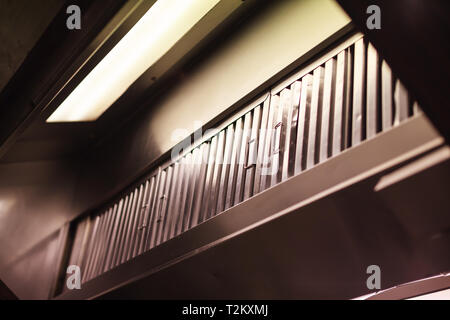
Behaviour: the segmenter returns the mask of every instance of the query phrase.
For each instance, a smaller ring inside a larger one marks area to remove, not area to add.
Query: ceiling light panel
[[[150,67],[156,62],[173,46],[204,16],[221,0],[158,0],[134,26],[87,76],[82,81],[47,120],[47,122],[62,122],[95,121]]]

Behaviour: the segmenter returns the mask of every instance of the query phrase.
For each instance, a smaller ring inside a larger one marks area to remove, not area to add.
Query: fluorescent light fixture
[[[47,122],[61,122],[94,121],[100,117],[143,73],[159,59],[174,45],[204,16],[221,0],[158,0],[134,26],[87,76],[82,81],[47,120]]]

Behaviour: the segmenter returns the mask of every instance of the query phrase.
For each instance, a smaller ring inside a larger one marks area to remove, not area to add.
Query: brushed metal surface
[[[366,58],[366,53],[364,39],[360,39],[355,43],[354,50],[354,64],[353,87],[353,94],[352,117],[352,139],[351,141],[353,147],[358,144],[364,139],[363,130],[363,122],[365,102],[365,88],[366,72],[365,68]]]
[[[250,139],[251,132],[252,118],[252,112],[248,111],[243,118],[243,126],[241,140],[240,145],[239,156],[237,159],[236,167],[235,189],[233,202],[234,206],[243,200],[246,171],[247,152],[249,147],[248,143]]]
[[[103,273],[105,265],[106,256],[109,248],[109,245],[112,239],[112,235],[115,222],[115,211],[113,207],[111,207],[108,211],[107,215],[108,213],[109,224],[106,233],[105,233],[103,246],[100,254],[100,258],[98,262],[98,264],[95,271],[96,275]]]
[[[157,232],[155,241],[155,245],[158,245],[161,241],[161,240],[164,235],[164,231],[166,227],[168,202],[169,202],[171,198],[170,189],[172,183],[173,175],[173,166],[169,166],[166,170],[167,174],[166,183],[164,189],[163,195],[161,197],[161,202],[160,211],[159,215]]]
[[[367,51],[367,98],[366,103],[367,113],[366,122],[367,134],[367,138],[372,138],[378,131],[378,116],[379,118],[378,110],[379,100],[378,102],[379,92],[378,86],[379,84],[379,61],[378,54],[375,48],[369,43]]]
[[[309,73],[302,78],[302,87],[299,110],[299,118],[297,126],[297,137],[295,161],[295,174],[299,173],[306,168],[309,133],[309,124],[311,104],[312,81],[312,77]]]
[[[334,103],[335,90],[336,82],[335,84],[336,72],[336,58],[332,58],[325,63],[324,88],[323,94],[322,119],[320,137],[320,148],[319,161],[321,162],[326,160],[331,154],[331,141],[333,141],[332,130],[333,123],[332,118],[334,110]]]
[[[272,187],[325,161],[346,149],[348,140],[354,147],[356,142],[372,138],[382,129],[380,115],[384,114],[386,109],[377,99],[389,92],[378,85],[385,68],[379,68],[379,58],[373,47],[362,38],[354,38],[348,45],[305,73],[281,82],[285,87],[278,85],[271,91],[270,98],[262,96],[246,106],[207,136],[195,140],[174,159],[169,159],[150,173],[151,177],[150,193],[146,201],[146,229],[140,236],[137,247],[142,247],[138,254],[147,251],[246,200],[267,188]],[[123,206],[113,241],[113,252],[110,267],[114,268],[130,259],[132,255],[133,233],[143,230],[144,226],[136,224],[140,212],[139,193],[148,182],[139,182],[122,196]],[[109,210],[101,212],[90,236],[93,245],[88,246],[87,281],[99,275],[99,264],[102,259],[106,239],[111,239]],[[415,114],[413,102],[397,80],[396,94],[391,96],[398,118],[396,126]],[[363,99],[368,91],[368,104],[361,104]],[[349,108],[351,92],[353,99]],[[352,51],[356,57],[352,60]],[[368,56],[366,65],[366,51]]]
[[[184,127],[189,128],[194,117],[206,123],[217,118],[222,112],[251,99],[269,82],[277,80],[311,57],[311,48],[318,52],[344,34],[341,30],[350,21],[333,1],[278,1],[267,10],[251,11],[248,19],[219,34],[219,46],[213,45],[203,52],[194,67],[181,70],[169,86],[167,82],[163,87],[169,91],[164,101],[154,100],[137,103],[141,90],[147,90],[146,83],[140,84],[118,104],[119,112],[105,118],[98,127],[85,124],[45,126],[41,121],[52,108],[40,113],[44,107],[92,52],[119,23],[126,21],[118,33],[126,32],[128,27],[127,10],[119,10],[125,2],[113,0],[108,5],[82,0],[90,8],[83,17],[83,30],[75,32],[61,28],[67,17],[64,10],[40,44],[40,49],[31,58],[15,87],[13,94],[18,97],[11,108],[4,109],[11,116],[19,115],[19,106],[28,112],[34,109],[31,122],[27,122],[19,131],[28,127],[2,160],[19,161],[61,159],[60,166],[71,175],[82,175],[73,180],[55,169],[40,182],[34,180],[30,183],[18,178],[24,167],[43,168],[41,163],[2,166],[1,180],[8,197],[11,192],[20,201],[8,214],[8,227],[4,234],[10,240],[3,242],[7,258],[11,262],[64,223],[96,208],[125,188],[146,170],[147,166],[171,148],[175,143],[166,138],[174,128]],[[211,15],[197,31],[214,29],[218,20]],[[7,128],[17,128],[18,119],[9,116],[3,119]],[[126,1],[124,8],[132,7],[139,1]],[[109,31],[97,35],[107,23]],[[80,164],[82,168],[72,168],[68,162]],[[302,41],[291,41],[302,32]],[[122,12],[110,22],[112,16],[117,10]],[[245,6],[251,1],[233,1]],[[117,36],[107,43],[112,44],[121,37]],[[11,186],[8,181],[17,181],[19,185]],[[312,33],[316,26],[322,26],[317,33]],[[74,198],[71,188],[78,186]],[[177,113],[184,116],[173,116],[174,105]],[[45,225],[35,228],[41,221],[46,221]],[[175,57],[184,51],[175,50]],[[7,173],[15,171],[14,166],[20,169],[14,174]],[[89,46],[88,50],[81,52],[85,45]],[[132,14],[132,21],[139,15]],[[327,37],[338,33],[333,39]],[[144,1],[148,6],[153,1]],[[32,187],[37,192],[28,192]],[[35,179],[37,175],[27,174]],[[54,106],[59,105],[56,98]],[[205,35],[197,33],[195,37]],[[55,84],[51,89],[48,84]]]
[[[175,210],[178,196],[179,180],[180,163],[176,161],[173,165],[173,177],[171,189],[170,193],[172,201],[170,200],[167,215],[167,227],[164,236],[163,241],[168,241],[171,237],[175,222],[176,215]]]
[[[114,245],[117,239],[117,236],[120,222],[121,218],[121,213],[123,204],[123,200],[122,200],[118,202],[120,203],[115,204],[114,207],[114,212],[115,220],[113,229],[111,237],[111,241],[108,250],[105,263],[104,271],[106,271],[110,269],[114,250]]]
[[[397,125],[408,117],[408,93],[405,88],[401,81],[398,79],[396,79],[395,84],[394,100],[395,102],[395,111],[394,124]]]
[[[227,196],[227,189],[228,185],[227,185],[230,174],[231,160],[233,144],[237,143],[234,139],[234,124],[232,123],[227,127],[226,131],[226,135],[225,139],[226,141],[223,159],[222,170],[220,177],[220,183],[218,193],[217,212],[222,212],[225,208]],[[203,160],[201,164],[206,164]]]
[[[144,254],[124,264],[114,272],[105,273],[96,279],[85,284],[81,297],[85,294],[95,296],[100,292],[116,286],[121,283],[126,283],[137,277],[139,278],[157,272],[217,245],[228,239],[235,237],[256,226],[264,224],[283,215],[279,212],[292,205],[300,208],[325,197],[365,179],[383,172],[443,143],[443,141],[423,116],[417,116],[382,134],[340,154],[324,162],[265,191],[211,219],[164,243]],[[316,177],[326,175],[329,179],[318,179]],[[352,166],[344,165],[352,160]],[[377,180],[371,184],[372,191]],[[138,271],[145,266],[146,271]],[[71,297],[68,292],[63,297]],[[94,290],[99,290],[95,295]]]
[[[233,148],[230,161],[230,165],[226,197],[225,206],[225,210],[233,206],[234,202],[236,188],[238,161],[242,142],[243,126],[243,120],[244,119],[240,118],[234,122],[234,129],[235,127],[234,135],[234,139]]]
[[[323,86],[324,68],[320,66],[314,70],[313,75],[312,94],[310,110],[309,121],[309,129],[307,146],[307,155],[306,168],[308,169],[315,165],[319,160],[319,146],[320,148],[318,137],[320,137],[320,130],[321,116],[323,97]]]
[[[295,174],[295,167],[297,138],[299,118],[299,108],[301,93],[301,81],[297,80],[291,85],[292,95],[291,105],[288,112],[287,123],[285,146],[286,149],[284,153],[283,166],[283,174],[282,179],[283,181]]]
[[[346,116],[345,117],[346,111],[346,99],[349,99],[346,95],[346,86],[348,85],[346,81],[347,61],[347,50],[342,50],[337,56],[336,69],[336,85],[335,94],[334,109],[333,130],[332,155],[333,156],[340,152],[344,149],[346,145],[345,140],[346,135],[345,134],[346,128],[345,124]]]
[[[126,259],[128,260],[134,256],[134,253],[136,249],[137,245],[136,245],[138,233],[140,225],[140,214],[142,211],[143,203],[144,185],[146,184],[142,184],[137,191],[138,193],[136,206],[134,214],[135,218],[132,226],[130,240],[130,244],[128,250],[127,258]]]
[[[214,168],[211,182],[210,187],[209,210],[206,213],[208,219],[214,216],[217,212],[217,202],[220,182],[222,170],[225,139],[225,132],[223,129],[218,136],[216,150],[216,155],[214,164]]]

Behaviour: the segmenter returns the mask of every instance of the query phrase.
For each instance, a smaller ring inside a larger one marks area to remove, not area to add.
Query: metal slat
[[[128,196],[128,205],[125,214],[125,216],[122,229],[121,230],[121,234],[119,238],[119,242],[118,251],[117,249],[115,264],[116,266],[121,264],[124,249],[126,241],[130,218],[131,218],[131,213],[133,209],[135,198],[134,192],[131,192]]]
[[[129,260],[133,255],[136,240],[136,236],[140,217],[140,209],[142,205],[142,201],[143,185],[138,185],[135,190],[135,204],[133,210],[131,214],[132,219],[129,227],[128,240],[124,250],[126,253],[124,256],[124,261]]]
[[[135,213],[134,212],[135,217],[133,226],[132,227],[131,237],[130,241],[130,245],[128,249],[128,253],[127,260],[128,260],[134,257],[136,252],[138,235],[139,235],[139,228],[141,221],[141,217],[143,201],[144,193],[144,184],[141,184],[138,188],[138,195]]]
[[[176,201],[174,208],[173,219],[172,232],[171,237],[175,236],[179,233],[178,228],[181,223],[182,215],[184,202],[183,195],[183,190],[186,184],[186,177],[185,179],[187,165],[186,161],[186,157],[183,157],[179,162],[179,175],[177,179],[179,186],[177,190],[175,201]]]
[[[182,163],[183,165],[182,170],[183,176],[181,182],[182,183],[181,188],[180,196],[179,207],[177,214],[177,220],[176,227],[174,235],[175,236],[181,233],[183,229],[183,224],[184,214],[186,206],[187,190],[189,183],[189,178],[191,167],[191,155],[190,153],[182,158]]]
[[[99,256],[99,252],[103,241],[105,230],[105,228],[107,221],[105,213],[104,212],[100,214],[100,222],[98,232],[98,236],[96,240],[96,245],[93,251],[93,259],[92,259],[90,267],[88,271],[88,279],[91,279],[95,277],[95,267],[96,267]]]
[[[295,81],[291,86],[291,101],[287,113],[286,132],[284,145],[285,147],[283,163],[282,176],[282,182],[294,174],[295,164],[296,147],[297,137],[297,128],[299,117],[299,108],[301,88],[301,81]]]
[[[82,277],[83,282],[89,281],[89,272],[92,262],[94,258],[94,253],[95,245],[97,244],[96,239],[96,238],[98,234],[98,229],[100,226],[100,216],[96,215],[94,219],[94,227],[93,227],[91,236],[89,240],[90,243],[89,248],[87,252],[87,256],[86,265],[84,266],[83,275],[83,279]]]
[[[151,196],[149,203],[149,209],[146,223],[146,227],[144,239],[143,251],[147,251],[149,248],[152,232],[153,234],[153,225],[156,208],[157,199],[158,197],[159,187],[161,180],[161,175],[162,171],[160,167],[159,167],[156,174],[155,179],[155,183]]]
[[[208,217],[208,213],[210,209],[210,201],[211,187],[214,174],[214,170],[216,158],[217,142],[217,135],[211,138],[210,146],[210,150],[208,158],[207,169],[203,199],[202,198],[203,205],[201,211],[201,215],[199,223],[205,221]]]
[[[68,262],[68,265],[78,265],[77,261],[81,247],[82,237],[82,235],[84,231],[84,221],[80,221],[76,226],[75,235],[74,235],[72,248]]]
[[[408,93],[403,85],[400,80],[397,79],[395,85],[395,119],[394,124],[397,125],[401,122],[408,118]]]
[[[68,264],[69,265],[74,265],[81,266],[81,255],[83,248],[83,239],[84,241],[86,231],[87,223],[86,224],[87,219],[83,219],[77,223],[76,228],[72,250],[70,254],[70,258]]]
[[[182,227],[184,216],[185,207],[186,201],[187,187],[189,182],[188,180],[189,176],[190,164],[188,157],[189,154],[178,159],[178,173],[176,177],[177,183],[176,190],[172,200],[174,203],[170,213],[172,221],[172,223],[169,227],[169,238],[176,236],[182,231]]]
[[[85,254],[87,249],[87,245],[89,238],[90,230],[92,226],[91,221],[87,216],[83,221],[84,229],[81,246],[80,250],[76,264],[82,268],[84,261]]]
[[[319,143],[321,119],[321,113],[323,90],[323,85],[324,69],[320,66],[314,70],[313,75],[313,79],[312,94],[310,112],[309,124],[308,143],[307,160],[306,167],[308,169],[314,166],[318,162],[319,158]]]
[[[284,153],[286,149],[285,140],[286,134],[287,129],[287,115],[288,111],[292,104],[292,91],[288,88],[286,88],[281,91],[279,99],[279,106],[277,115],[275,119],[276,123],[274,127],[274,138],[272,150],[272,165],[273,169],[271,179],[271,186],[281,182],[283,172],[282,172],[284,156]]]
[[[225,131],[223,130],[219,132],[216,152],[216,157],[214,166],[214,170],[212,178],[210,188],[209,209],[207,217],[208,218],[214,217],[217,212],[217,202],[218,196],[219,186],[221,175],[221,171],[223,163],[224,148],[225,140]]]
[[[86,275],[86,271],[88,262],[90,255],[90,250],[92,243],[92,238],[93,230],[95,226],[95,220],[93,223],[91,215],[86,219],[89,227],[85,235],[85,245],[83,249],[84,251],[81,260],[80,268],[81,272],[81,282],[84,283]]]
[[[257,161],[257,148],[259,139],[259,135],[261,122],[261,106],[258,106],[253,109],[253,111],[250,137],[247,143],[247,151],[245,169],[245,175],[244,190],[243,201],[253,196],[254,192],[255,169]]]
[[[367,57],[367,103],[366,101],[367,109],[366,119],[367,137],[368,139],[373,137],[377,134],[378,112],[378,94],[379,90],[378,86],[379,82],[379,74],[378,55],[376,50],[369,42],[368,46]]]
[[[353,104],[352,127],[352,146],[358,145],[363,139],[363,116],[365,101],[364,102],[365,88],[365,46],[364,39],[359,39],[355,44],[354,70],[353,89]]]
[[[100,265],[102,258],[102,251],[104,247],[106,244],[107,234],[110,222],[110,215],[108,215],[109,210],[103,213],[103,217],[104,221],[103,224],[98,241],[99,242],[96,255],[93,266],[92,267],[91,277],[93,278],[97,276],[98,274],[99,265]]]
[[[415,115],[419,115],[417,114],[421,113],[421,110],[419,105],[417,101],[414,101],[413,106],[413,114]]]
[[[200,168],[200,164],[202,155],[200,151],[200,147],[196,147],[192,152],[192,161],[188,188],[185,212],[183,218],[183,232],[189,229],[191,224],[192,214],[195,198],[195,193],[196,187],[199,182]]]
[[[165,236],[167,232],[169,220],[169,210],[168,212],[170,202],[173,195],[172,192],[172,188],[174,177],[174,165],[172,165],[167,168],[168,176],[166,182],[165,192],[164,193],[166,197],[163,202],[161,213],[162,217],[162,220],[160,224],[160,229],[156,241],[156,245],[157,245],[165,241]]]
[[[243,126],[243,119],[239,118],[234,124],[235,129],[234,132],[234,138],[231,156],[229,168],[229,174],[227,188],[225,204],[225,210],[233,206],[236,187],[237,171],[238,167],[239,155],[241,147],[242,140]]]
[[[105,230],[103,239],[102,240],[103,244],[100,250],[99,259],[97,263],[96,269],[95,273],[98,275],[102,273],[103,271],[103,267],[105,259],[109,241],[112,231],[112,229],[114,222],[113,207],[112,207],[108,209],[107,214],[107,225]]]
[[[111,226],[113,221],[112,212],[112,207],[105,212],[106,224],[104,230],[102,233],[102,237],[100,240],[100,247],[98,253],[98,257],[94,265],[94,268],[93,273],[94,277],[97,276],[102,273],[102,267],[104,259],[105,251],[106,250],[108,237],[111,231]]]
[[[109,245],[104,268],[104,272],[112,268],[111,267],[112,261],[116,242],[117,240],[117,236],[119,229],[120,223],[122,216],[122,212],[124,201],[125,200],[121,199],[118,204],[115,205],[115,219],[112,236],[111,237],[111,242]]]
[[[197,164],[200,151],[198,147],[188,154],[191,156],[191,162],[189,172],[188,185],[186,197],[186,203],[184,212],[183,217],[182,232],[186,231],[189,227],[192,210],[194,199],[194,192],[196,184],[198,181],[199,168],[198,163]]]
[[[110,224],[109,229],[107,233],[107,239],[106,239],[104,248],[102,258],[99,264],[99,274],[103,273],[105,270],[107,261],[111,246],[111,242],[113,241],[114,231],[116,224],[117,219],[116,218],[118,205],[114,204],[110,209]]]
[[[334,156],[341,152],[345,147],[345,118],[346,110],[345,106],[346,102],[347,58],[347,52],[348,51],[344,50],[337,55],[336,78],[334,105],[333,134],[333,141],[332,146],[331,155]]]
[[[243,194],[245,178],[245,173],[246,151],[250,135],[250,128],[252,120],[252,116],[251,112],[247,112],[244,117],[244,122],[241,141],[239,154],[238,161],[236,167],[236,174],[235,191],[233,203],[235,205],[239,203],[243,200]]]
[[[270,183],[270,178],[272,170],[272,160],[271,162],[272,154],[272,145],[274,137],[274,123],[276,115],[278,110],[279,100],[279,96],[271,96],[270,101],[269,113],[268,117],[267,126],[267,130],[265,134],[265,142],[261,173],[260,186],[260,191],[264,191],[268,187]]]
[[[85,230],[83,235],[83,239],[79,256],[77,264],[80,268],[80,269],[83,274],[85,263],[86,265],[87,254],[89,243],[91,233],[92,229],[92,225],[90,217],[85,217],[87,218],[83,219],[85,226]]]
[[[170,187],[170,197],[168,200],[168,206],[166,223],[164,227],[163,242],[170,239],[173,228],[175,213],[175,209],[176,199],[178,195],[177,188],[179,188],[179,182],[178,184],[180,164],[179,162],[175,162],[172,166],[173,168],[172,179]]]
[[[259,136],[258,146],[257,151],[258,149],[257,159],[255,169],[254,192],[255,195],[260,192],[261,188],[261,178],[264,158],[266,142],[266,138],[268,129],[267,124],[268,126],[268,121],[270,105],[270,94],[268,97],[263,103],[262,108],[262,113],[260,129]]]
[[[150,235],[152,231],[152,219],[154,212],[154,208],[155,206],[158,193],[158,189],[160,181],[161,168],[158,168],[157,171],[152,179],[153,184],[152,184],[149,197],[148,203],[148,207],[146,215],[144,235],[143,236],[143,244],[142,249],[144,253],[147,249],[147,244],[149,240]]]
[[[281,120],[282,118],[282,111],[280,112],[281,107],[280,104],[280,95],[273,95],[271,98],[271,110],[273,114],[272,120],[269,128],[270,138],[269,159],[266,169],[266,180],[266,187],[272,186],[277,181],[273,177],[279,170],[278,163],[278,154],[280,150],[280,138],[279,133],[281,133],[282,126],[283,124]]]
[[[307,146],[309,135],[309,121],[311,104],[312,88],[312,77],[309,73],[302,78],[301,83],[301,89],[299,111],[297,130],[296,152],[295,157],[295,163],[294,174],[298,174],[305,169],[306,169],[307,151],[308,150]]]
[[[150,210],[151,204],[152,194],[153,194],[156,181],[155,182],[156,178],[154,176],[147,180],[144,193],[144,197],[141,215],[142,217],[140,224],[138,228],[139,233],[138,234],[136,254],[137,255],[141,254],[144,250],[145,242],[145,236],[147,232],[148,226],[148,218]]]
[[[164,231],[165,225],[166,227],[167,215],[168,203],[171,197],[170,191],[171,183],[172,183],[173,167],[169,166],[166,170],[166,175],[167,173],[166,179],[163,196],[162,195],[159,215],[157,232],[155,238],[155,246],[161,243]]]
[[[125,196],[127,197],[121,199],[121,201],[123,200],[121,208],[120,206],[120,211],[118,211],[119,219],[117,227],[116,233],[113,244],[110,262],[108,269],[110,269],[114,268],[118,249],[120,244],[120,237],[126,215],[126,211],[128,206],[128,196]]]
[[[87,279],[89,280],[93,278],[93,273],[97,259],[98,259],[98,251],[101,244],[101,240],[104,232],[105,221],[105,217],[104,213],[100,213],[102,214],[99,214],[99,219],[100,218],[96,237],[94,240],[94,246],[91,254],[92,256],[89,266],[87,270]]]
[[[128,222],[125,235],[125,240],[122,251],[120,260],[120,263],[124,263],[127,259],[129,254],[130,254],[130,245],[132,237],[132,235],[131,235],[134,230],[135,226],[134,225],[136,217],[136,207],[138,200],[139,193],[139,189],[135,187],[133,195],[133,202],[131,206],[130,217],[128,218]]]
[[[248,138],[246,143],[243,167],[243,175],[242,185],[243,193],[242,200],[245,200],[253,195],[254,170],[256,163],[257,149],[256,149],[258,137],[258,132],[260,121],[260,107],[258,106],[249,112],[251,118],[251,122],[249,127],[249,131]]]
[[[97,234],[97,230],[99,225],[100,218],[97,214],[94,219],[95,221],[90,235],[89,246],[87,252],[86,251],[87,255],[86,263],[82,271],[82,282],[86,282],[87,277],[90,264],[93,257],[92,253],[95,243],[95,238]]]
[[[194,201],[190,223],[190,228],[194,227],[199,223],[201,215],[202,205],[202,201],[204,193],[206,178],[207,167],[209,152],[210,144],[206,142],[201,144],[200,149],[200,157],[198,182],[196,185]]]
[[[160,215],[162,204],[164,201],[164,197],[165,197],[164,193],[167,174],[166,170],[160,170],[158,187],[157,190],[157,196],[155,199],[155,203],[153,207],[150,227],[150,231],[148,234],[149,238],[148,239],[146,248],[149,250],[154,247],[157,234],[158,227],[160,222]]]
[[[346,51],[347,57],[346,79],[345,90],[345,100],[343,116],[344,117],[343,122],[344,126],[343,130],[344,134],[343,138],[344,142],[344,149],[351,147],[352,129],[353,109],[353,80],[354,58],[354,46],[350,46]]]
[[[321,121],[320,138],[320,148],[319,161],[322,162],[326,160],[331,154],[332,141],[333,125],[334,99],[335,91],[336,67],[335,58],[332,58],[325,63],[324,87],[323,92],[322,117]]]
[[[124,217],[120,231],[118,239],[118,246],[115,252],[114,266],[116,266],[120,264],[122,251],[124,244],[125,240],[125,236],[127,229],[129,218],[130,213],[133,201],[134,196],[133,192],[128,195],[128,201],[127,206],[124,212]]]
[[[225,210],[225,204],[227,196],[227,183],[229,178],[232,149],[234,141],[234,125],[232,124],[226,128],[225,149],[223,158],[222,171],[220,177],[217,206],[217,213],[221,212]]]
[[[114,253],[113,266],[114,267],[120,264],[120,258],[121,258],[120,254],[121,254],[125,239],[125,235],[127,227],[129,215],[130,215],[131,208],[133,201],[133,194],[131,193],[127,195],[127,197],[126,206],[124,207],[123,214],[123,219],[121,223],[120,230],[117,239],[117,248]]]
[[[132,192],[131,192],[129,196],[128,206],[127,210],[127,214],[125,218],[125,222],[123,228],[119,249],[117,256],[117,260],[116,265],[123,263],[124,259],[125,254],[126,256],[125,249],[127,247],[128,241],[128,234],[130,231],[130,225],[133,218],[133,211],[135,210],[136,206],[136,200],[137,194],[136,190]]]
[[[178,219],[177,231],[177,235],[181,233],[185,230],[187,222],[187,216],[189,208],[190,190],[192,179],[191,179],[193,172],[194,168],[193,163],[193,156],[191,152],[184,156],[184,164],[183,168],[184,172],[183,181],[183,187],[181,196],[180,201],[180,207]]]

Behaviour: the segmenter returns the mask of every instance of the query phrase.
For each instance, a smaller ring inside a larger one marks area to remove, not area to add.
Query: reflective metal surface
[[[102,274],[106,251],[104,247],[112,241],[112,257],[106,266],[106,270],[115,268],[133,257],[134,248],[144,246],[138,253],[143,253],[180,234],[255,195],[323,162],[348,148],[353,147],[385,130],[381,120],[384,114],[388,128],[396,127],[420,110],[407,107],[412,104],[399,80],[395,79],[395,91],[389,100],[378,101],[383,91],[378,82],[384,70],[375,66],[383,64],[373,47],[360,37],[349,43],[342,51],[338,51],[326,61],[294,79],[290,78],[286,80],[268,95],[243,109],[244,113],[223,122],[219,131],[196,142],[179,156],[154,169],[147,181],[138,184],[114,203],[107,204],[99,213],[83,218],[92,221],[93,227],[88,234],[89,244],[81,260],[86,259],[87,263],[83,283]],[[135,223],[142,210],[146,210],[146,227],[139,240],[132,235],[144,228]],[[143,198],[150,199],[145,205],[138,199],[140,190],[147,190]],[[119,216],[116,235],[109,224]],[[351,62],[353,73],[348,78],[346,64]],[[81,243],[81,233],[74,239],[74,243]],[[85,221],[80,221],[80,228],[84,228]],[[391,88],[395,78],[391,77]],[[355,59],[346,59],[354,55]],[[344,137],[349,137],[347,144]],[[152,188],[145,187],[150,183]]]
[[[428,200],[416,195],[406,210],[401,209],[406,197],[423,193],[429,180],[444,186],[447,182],[442,175],[448,168],[448,161],[439,168],[376,193],[373,188],[385,174],[442,145],[443,140],[424,117],[420,115],[382,134],[332,158],[263,192],[162,244],[111,271],[83,284],[83,290],[67,292],[60,296],[61,299],[102,297],[109,298],[232,298],[350,298],[367,293],[365,268],[376,261],[383,267],[383,287],[411,280],[431,270],[438,270],[447,264],[448,258],[441,255],[445,247],[445,235],[439,239],[440,247],[430,251],[416,241],[421,239],[429,245],[434,235],[446,229],[449,223],[443,200],[445,192],[427,192],[427,197],[444,206],[435,215],[426,217],[426,223],[420,223],[424,217],[421,213],[427,205]],[[422,266],[423,258],[431,263]],[[319,231],[312,226],[321,226]],[[324,175],[329,179],[320,179]]]

